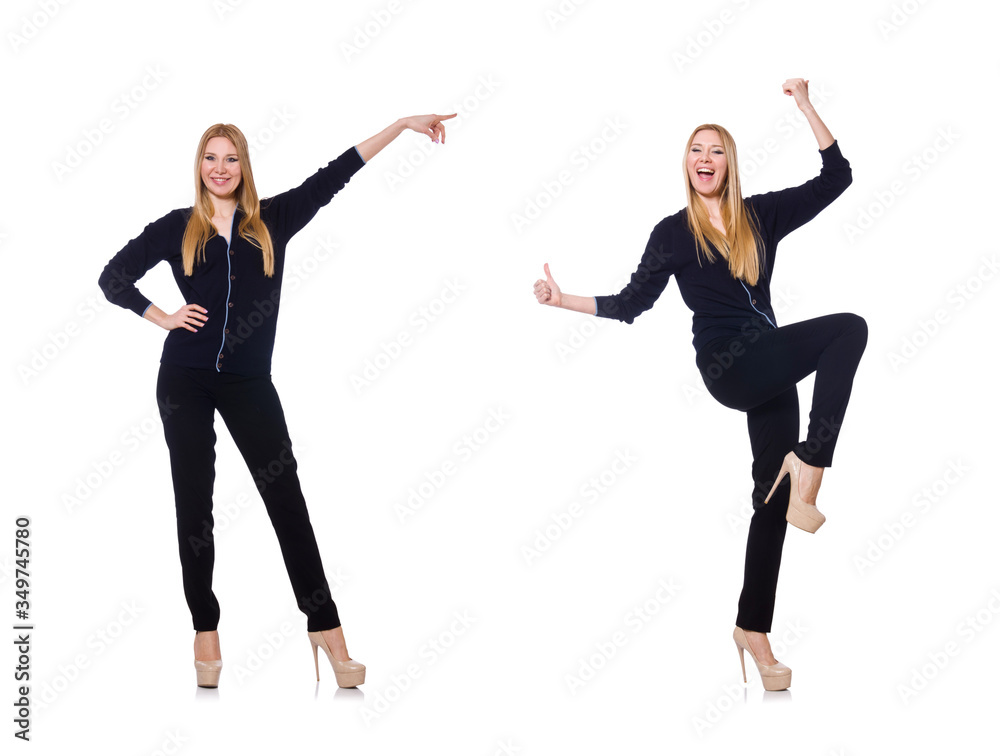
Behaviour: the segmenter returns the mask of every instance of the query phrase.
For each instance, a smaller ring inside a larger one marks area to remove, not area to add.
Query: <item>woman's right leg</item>
[[[768,401],[747,411],[747,422],[753,456],[752,473],[754,484],[752,499],[754,510],[747,538],[743,589],[740,597],[736,625],[744,630],[765,633],[771,632],[778,577],[787,525],[785,517],[790,489],[787,475],[766,507],[762,504],[774,481],[774,470],[780,467],[781,461],[797,440],[799,425],[799,406],[796,387],[792,387]]]
[[[169,453],[175,500],[178,539],[184,591],[196,631],[213,631],[217,629],[220,613],[219,603],[212,589],[214,550],[212,503],[215,473],[215,441],[214,422],[215,404],[208,387],[197,377],[201,371],[161,364],[157,384],[156,395]]]

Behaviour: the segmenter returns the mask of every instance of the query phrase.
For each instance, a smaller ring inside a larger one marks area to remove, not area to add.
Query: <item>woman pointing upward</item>
[[[372,137],[348,149],[293,189],[259,201],[251,169],[247,141],[237,126],[219,123],[207,128],[197,146],[194,166],[195,200],[193,207],[174,210],[150,224],[109,261],[98,283],[109,300],[167,330],[155,391],[170,456],[184,592],[195,630],[194,653],[199,687],[217,687],[222,662],[218,633],[220,606],[212,587],[214,556],[212,498],[215,473],[215,412],[222,417],[254,479],[273,525],[298,607],[304,613],[319,677],[318,650],[325,651],[341,688],[364,683],[365,666],[349,657],[338,612],[330,591],[302,492],[282,407],[270,376],[286,245],[364,165],[407,128],[444,143],[444,122],[457,114],[404,117]],[[186,303],[171,315],[163,311],[136,289],[135,282],[160,261],[167,261]]]

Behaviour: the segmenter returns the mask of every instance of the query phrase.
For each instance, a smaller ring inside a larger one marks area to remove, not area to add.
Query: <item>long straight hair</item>
[[[757,283],[761,268],[760,251],[763,247],[756,224],[748,212],[741,193],[736,146],[731,134],[724,128],[716,124],[702,124],[694,129],[688,140],[682,161],[682,169],[685,181],[688,207],[687,218],[689,228],[696,241],[699,258],[703,254],[709,262],[714,262],[715,257],[708,242],[716,247],[727,261],[732,275],[752,285]],[[727,232],[725,236],[712,224],[705,204],[695,190],[687,170],[687,160],[695,135],[702,130],[713,130],[719,133],[727,162],[727,170],[720,198],[720,213]]]
[[[274,259],[273,246],[270,234],[260,215],[260,204],[253,178],[247,141],[242,132],[235,125],[218,123],[208,128],[199,141],[194,165],[195,201],[182,241],[182,259],[185,276],[193,275],[195,264],[204,262],[206,242],[218,233],[212,221],[214,206],[211,193],[201,178],[201,166],[209,139],[219,136],[227,138],[235,146],[241,171],[241,180],[236,192],[238,208],[244,212],[236,233],[261,250],[264,274],[270,278],[274,272]]]

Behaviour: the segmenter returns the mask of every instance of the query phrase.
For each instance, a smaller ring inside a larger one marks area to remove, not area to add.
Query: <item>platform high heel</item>
[[[223,664],[222,660],[200,661],[195,659],[195,664],[198,687],[207,688],[217,688]]]
[[[221,659],[207,660],[203,661],[196,658],[195,663],[198,687],[207,688],[217,688],[223,663]],[[208,633],[213,631],[196,631],[196,654],[198,649],[198,635],[202,632]],[[206,650],[204,644],[202,644],[202,651]],[[217,642],[213,649],[218,649]],[[213,648],[212,644],[209,644],[209,649]]]
[[[779,662],[773,665],[762,665],[749,647],[744,630],[736,626],[734,630],[733,637],[739,652],[744,682],[747,682],[743,652],[748,651],[757,667],[765,691],[775,691],[784,690],[791,686],[791,669],[785,665]]]
[[[320,678],[319,673],[318,652],[320,648],[324,651],[334,671],[338,686],[344,688],[356,687],[364,683],[366,668],[363,664],[355,660],[341,661],[335,659],[321,632],[307,632],[312,646],[318,682]]]
[[[786,521],[796,527],[814,534],[827,519],[816,507],[815,502],[808,502],[802,499],[799,493],[799,475],[802,462],[793,452],[789,452],[785,457],[774,483],[768,495],[765,499],[765,505],[769,501],[786,473],[790,476],[789,504],[786,514]]]

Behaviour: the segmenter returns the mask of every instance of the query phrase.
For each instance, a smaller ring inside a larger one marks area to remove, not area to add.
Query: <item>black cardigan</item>
[[[194,333],[184,328],[172,329],[165,339],[161,363],[253,376],[270,374],[287,241],[314,217],[365,163],[353,146],[295,188],[261,201],[261,216],[270,233],[274,252],[274,276],[265,278],[261,250],[236,232],[244,212],[238,207],[233,217],[230,245],[217,233],[205,243],[205,261],[196,264],[192,276],[184,276],[181,254],[182,237],[193,208],[176,209],[146,226],[141,234],[127,243],[107,264],[98,282],[108,300],[141,316],[152,303],[135,287],[135,282],[160,261],[167,260],[186,303],[202,305],[208,312],[208,322]]]
[[[598,316],[615,319],[631,324],[638,315],[651,308],[664,289],[670,277],[675,276],[683,300],[693,313],[693,344],[697,352],[714,339],[746,333],[747,328],[776,329],[777,323],[771,304],[770,285],[777,244],[783,237],[812,219],[839,196],[852,182],[851,168],[836,142],[820,152],[823,164],[819,175],[799,186],[747,197],[744,202],[758,221],[758,229],[764,243],[763,263],[757,285],[752,286],[731,276],[727,262],[716,249],[714,263],[698,259],[695,240],[687,225],[687,208],[663,219],[653,229],[640,263],[627,285],[616,295],[595,297]]]

